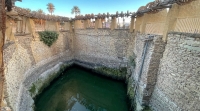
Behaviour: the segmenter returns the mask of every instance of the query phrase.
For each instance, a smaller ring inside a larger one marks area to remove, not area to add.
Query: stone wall
[[[96,30],[92,29],[85,30],[75,30],[75,33],[65,32],[60,32],[58,39],[50,48],[36,38],[33,39],[31,35],[21,36],[15,36],[15,41],[6,41],[4,49],[4,57],[6,81],[5,90],[5,99],[8,105],[14,110],[18,110],[22,111],[24,110],[28,111],[32,109],[34,102],[29,91],[33,84],[38,83],[38,80],[45,80],[44,75],[48,75],[51,76],[51,74],[58,71],[60,67],[64,64],[80,63],[84,66],[87,66],[87,64],[91,64],[95,66],[104,66],[113,68],[126,67],[127,65],[128,57],[133,54],[134,42],[134,37],[133,33],[129,33],[128,30],[118,30],[100,29]]]
[[[15,42],[7,41],[4,47],[4,57],[6,81],[5,88],[5,98],[8,104],[13,110],[28,111],[33,107],[33,100],[30,94],[29,90],[32,84],[36,82],[43,77],[58,71],[61,66],[66,63],[71,64],[75,62],[85,66],[89,65],[95,66],[104,66],[112,68],[126,67],[130,56],[136,55],[135,61],[136,66],[131,69],[132,76],[135,82],[134,84],[136,89],[136,100],[141,105],[151,105],[152,110],[159,111],[164,110],[162,111],[200,110],[198,103],[200,103],[199,87],[200,87],[198,74],[200,74],[199,65],[200,67],[200,36],[198,35],[182,34],[172,33],[168,35],[167,43],[162,40],[164,36],[158,35],[136,34],[128,32],[128,30],[91,29],[77,30],[73,33],[67,32],[59,32],[59,39],[50,48],[37,39],[33,40],[32,36],[15,36]]]
[[[120,30],[100,29],[96,30],[92,29],[89,29],[85,30],[75,30],[74,44],[75,58],[75,59],[83,62],[92,63],[97,65],[99,64],[110,67],[117,67],[126,66],[128,58],[132,53],[133,51],[134,42],[134,38],[133,33],[129,33],[128,30]]]
[[[168,37],[167,44],[162,58],[160,64],[158,71],[157,83],[156,85],[150,101],[151,108],[156,111],[199,111],[200,109],[200,104],[199,106],[200,100],[200,75],[200,40],[200,35],[186,34],[182,33],[184,34],[169,34]]]
[[[36,79],[37,79],[38,75],[36,74],[41,74],[45,71],[52,68],[60,62],[69,61],[73,59],[73,37],[67,32],[60,32],[59,35],[58,39],[50,48],[40,41],[34,41],[32,40],[32,36],[16,36],[14,42],[6,42],[5,46],[4,47],[4,53],[5,75],[5,98],[7,102],[7,105],[11,107],[14,111],[15,110],[19,109],[18,105],[22,104],[27,105],[26,102],[23,102],[21,96],[26,93],[21,93],[28,87],[24,87],[24,82],[27,82],[27,78],[30,84]]]
[[[134,52],[136,56],[136,61],[135,59],[136,65],[136,66],[132,73],[132,76],[135,82],[136,94],[136,101],[139,102],[140,105],[148,105],[152,93],[155,85],[156,84],[157,72],[158,66],[159,68],[160,59],[164,50],[165,43],[162,40],[162,36],[154,35],[150,35],[140,34],[138,33],[135,38],[136,38],[136,44],[134,50]]]

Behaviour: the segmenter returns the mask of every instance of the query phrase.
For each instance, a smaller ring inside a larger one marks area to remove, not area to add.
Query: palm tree
[[[44,11],[42,9],[38,9],[37,13],[38,12],[40,14],[44,14]]]
[[[53,11],[54,13],[55,7],[52,3],[48,3],[47,6],[48,11],[51,13],[52,16]]]
[[[71,10],[71,14],[75,14],[75,16],[80,15],[81,11],[80,13],[80,10],[78,6],[74,6]]]
[[[38,9],[37,12],[39,13],[40,17],[44,14],[45,14],[43,10],[42,9]],[[40,25],[44,24],[43,23],[43,20],[41,18],[39,21]]]

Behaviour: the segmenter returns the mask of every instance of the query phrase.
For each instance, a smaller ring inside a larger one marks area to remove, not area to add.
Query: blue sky
[[[70,17],[74,17],[75,16],[71,14],[71,10],[74,5],[75,7],[75,5],[79,7],[81,11],[81,14],[86,15],[84,14],[89,14],[93,13],[96,14],[101,13],[105,13],[109,12],[110,14],[114,14],[117,12],[115,11],[122,12],[120,11],[126,12],[128,9],[130,13],[131,12],[135,12],[141,6],[143,6],[152,1],[154,0],[22,0],[22,2],[16,2],[15,5],[21,7],[26,8],[30,8],[31,10],[35,10],[42,9],[46,14],[48,13],[46,4],[47,5],[49,3],[53,3],[55,7],[55,9],[54,14],[57,15]]]

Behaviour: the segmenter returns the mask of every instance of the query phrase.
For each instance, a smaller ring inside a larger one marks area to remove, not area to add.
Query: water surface
[[[97,75],[82,69],[76,67],[72,67],[65,72],[64,75],[55,81],[38,96],[35,102],[35,110],[38,111],[128,111],[127,99],[126,92],[126,85],[122,82],[111,80],[110,79],[98,76]]]

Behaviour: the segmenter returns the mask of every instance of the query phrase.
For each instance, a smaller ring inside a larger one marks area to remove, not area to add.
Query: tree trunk
[[[5,4],[5,0],[0,0],[0,110],[2,106],[3,94],[4,90],[3,92],[4,86],[4,78],[5,80],[4,75],[4,70],[3,55],[3,49],[5,36],[6,24],[6,19]]]

